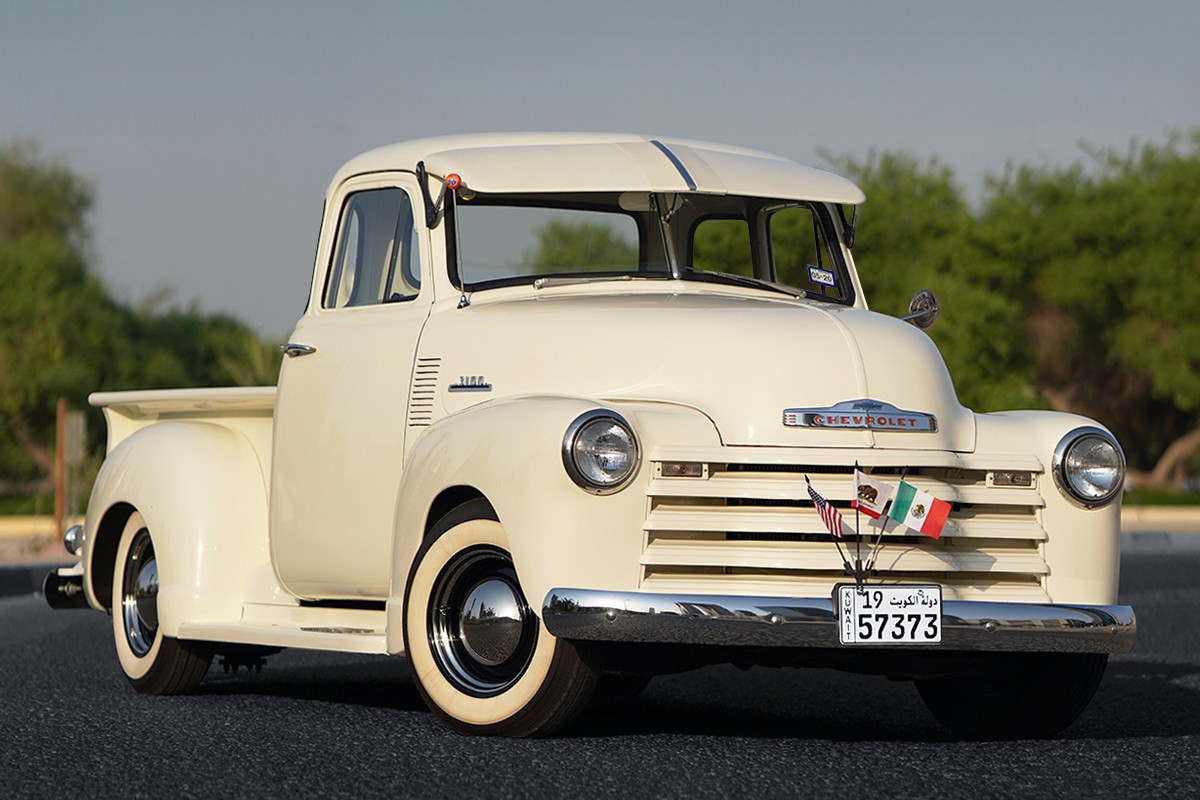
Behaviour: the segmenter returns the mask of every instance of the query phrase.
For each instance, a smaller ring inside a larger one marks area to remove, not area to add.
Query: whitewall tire
[[[406,651],[416,685],[429,707],[449,726],[463,733],[517,736],[547,736],[561,729],[586,705],[595,687],[597,672],[585,663],[571,643],[552,637],[524,598],[508,551],[504,531],[487,502],[476,500],[457,507],[435,525],[414,560],[405,593],[404,632]]]
[[[114,568],[112,617],[117,656],[125,675],[138,691],[147,694],[176,694],[188,692],[200,684],[212,660],[212,647],[201,643],[181,641],[162,635],[158,614],[158,565],[150,532],[141,514],[135,511],[128,520],[121,535]]]

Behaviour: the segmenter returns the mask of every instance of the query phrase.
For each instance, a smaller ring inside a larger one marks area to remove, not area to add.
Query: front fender
[[[439,421],[424,432],[407,457],[397,508],[397,535],[393,552],[392,585],[388,607],[389,652],[402,651],[402,599],[412,560],[422,541],[427,514],[435,498],[450,487],[470,487],[483,494],[492,505],[502,523],[522,588],[535,607],[555,585],[636,589],[639,582],[639,564],[644,542],[643,528],[654,446],[664,441],[717,446],[720,438],[711,420],[697,410],[667,403],[598,401],[576,397],[528,396],[478,405]],[[599,408],[615,410],[630,423],[641,448],[641,462],[631,483],[619,492],[602,496],[590,494],[572,482],[562,463],[562,440],[569,425],[583,413]]]
[[[1039,489],[1045,505],[1039,512],[1041,524],[1048,537],[1044,545],[1044,555],[1050,570],[1045,583],[1047,592],[1054,602],[1104,605],[1117,603],[1120,553],[1120,497],[1103,508],[1086,509],[1068,500],[1056,485],[1052,472],[1054,450],[1063,437],[1078,428],[1091,427],[1106,429],[1096,421],[1077,415],[1046,411],[1013,411],[977,415],[977,452],[1035,454],[1045,469],[1039,479]]]
[[[105,588],[110,586],[116,545],[130,508],[140,511],[151,533],[159,572],[158,609],[161,629],[168,636],[176,636],[181,622],[236,620],[240,614],[250,575],[271,575],[267,545],[267,495],[263,471],[255,449],[243,434],[212,423],[182,421],[158,423],[141,429],[120,443],[107,457],[94,484],[85,528],[90,534],[84,555],[85,587],[90,604],[98,608],[112,607]]]

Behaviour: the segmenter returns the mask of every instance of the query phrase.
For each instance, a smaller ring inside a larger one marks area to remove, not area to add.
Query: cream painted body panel
[[[974,415],[958,403],[945,364],[929,337],[909,324],[863,310],[737,289],[728,290],[685,281],[646,281],[616,292],[608,284],[536,290],[525,286],[476,294],[469,307],[435,315],[426,326],[419,355],[440,358],[445,382],[481,374],[494,389],[487,394],[439,392],[442,413],[453,413],[474,404],[511,395],[556,393],[586,397],[648,399],[701,408],[718,424],[723,444],[756,446],[891,447],[968,451],[974,448]],[[886,402],[905,410],[934,413],[939,421],[936,433],[823,430],[783,426],[783,410],[790,407],[824,407],[864,397]]]
[[[1043,462],[1045,470],[1038,478],[1040,493],[1045,503],[1039,514],[1041,524],[1048,535],[1042,549],[1050,571],[1045,581],[1047,593],[1055,602],[1085,604],[1113,604],[1117,601],[1120,553],[1120,501],[1095,509],[1086,509],[1068,500],[1055,485],[1052,470],[1054,448],[1065,435],[1078,427],[1101,427],[1093,420],[1075,415],[1053,412],[1018,411],[978,415],[978,447],[982,450],[1033,454]]]
[[[253,599],[263,602],[280,602],[288,599],[275,580],[269,559],[267,535],[267,491],[261,458],[250,437],[243,433],[244,423],[227,419],[219,421],[168,420],[144,427],[121,441],[107,456],[95,483],[84,528],[90,532],[82,557],[88,579],[84,584],[90,604],[100,609],[108,606],[95,587],[111,578],[111,565],[102,562],[105,546],[116,543],[111,537],[102,542],[97,536],[102,529],[102,518],[128,507],[140,511],[153,536],[159,571],[158,603],[160,626],[166,635],[177,637],[180,623],[198,620],[235,622],[241,618],[243,603]]]
[[[637,431],[643,449],[658,441],[687,441],[709,446],[719,446],[717,432],[710,419],[699,411],[666,404],[642,402],[604,402],[568,396],[526,396],[481,404],[447,418],[427,429],[414,444],[397,505],[397,535],[392,564],[394,582],[388,604],[388,650],[402,651],[402,605],[406,577],[421,540],[430,499],[452,486],[471,486],[481,491],[494,506],[505,532],[523,590],[528,598],[540,598],[556,584],[593,588],[637,588],[644,540],[642,528],[651,469],[645,457],[628,489],[603,497],[584,492],[569,479],[561,461],[562,435],[573,420],[596,407],[612,409],[623,415]]]
[[[390,584],[389,560],[394,523],[395,495],[402,479],[407,407],[416,340],[429,306],[407,304],[403,307],[381,306],[350,310],[340,315],[303,319],[291,338],[317,347],[313,355],[288,360],[283,367],[274,446],[275,469],[272,475],[271,538],[273,560],[282,583],[298,596],[384,597]]]

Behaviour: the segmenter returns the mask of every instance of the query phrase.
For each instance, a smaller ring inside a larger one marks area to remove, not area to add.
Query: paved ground
[[[1139,642],[1134,654],[1114,658],[1096,699],[1078,722],[1059,738],[1048,742],[966,743],[952,741],[926,713],[911,685],[826,671],[714,668],[658,679],[636,701],[597,707],[565,737],[547,742],[465,738],[446,731],[421,704],[402,660],[290,651],[275,657],[261,675],[212,673],[197,695],[175,699],[137,696],[118,673],[108,617],[91,611],[53,612],[32,594],[0,600],[0,795],[38,798],[62,791],[96,797],[328,796],[473,797],[923,797],[1193,797],[1200,794],[1200,584],[1200,537],[1138,537],[1127,544],[1121,598],[1139,614]]]

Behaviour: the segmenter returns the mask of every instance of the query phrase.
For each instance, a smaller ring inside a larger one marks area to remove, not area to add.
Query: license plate
[[[941,643],[942,623],[942,602],[941,587],[937,585],[869,585],[839,584],[835,589],[840,643],[844,645],[932,645]]]

